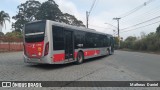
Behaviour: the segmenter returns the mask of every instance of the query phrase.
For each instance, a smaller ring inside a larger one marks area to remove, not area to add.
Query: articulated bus
[[[75,63],[80,64],[84,61],[83,60],[96,57],[112,54],[114,53],[114,39],[112,35],[102,33],[92,29],[88,29],[84,27],[78,27],[65,24],[56,22],[49,20],[41,20],[43,21],[38,21],[32,22],[25,24],[24,30],[24,62],[28,63],[47,64],[63,64],[73,62],[77,62]]]

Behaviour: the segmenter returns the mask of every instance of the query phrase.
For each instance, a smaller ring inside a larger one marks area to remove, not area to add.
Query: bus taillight
[[[49,49],[49,43],[50,42],[46,43],[45,48],[44,56],[48,55]]]

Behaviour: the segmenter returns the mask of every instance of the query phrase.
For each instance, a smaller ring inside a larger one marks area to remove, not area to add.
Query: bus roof
[[[66,24],[64,23],[57,22],[50,20],[39,20],[30,22],[28,23],[31,23],[43,21],[46,21],[53,24],[53,25],[60,26],[72,29],[82,31],[94,33],[106,35],[110,37],[114,37],[110,34],[108,34],[97,31],[95,29],[91,29],[84,27],[80,26],[80,27]]]

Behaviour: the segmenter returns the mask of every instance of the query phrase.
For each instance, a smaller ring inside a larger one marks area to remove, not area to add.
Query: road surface
[[[86,60],[83,64],[79,65],[72,64],[60,65],[39,65],[27,64],[23,62],[22,52],[2,53],[0,53],[0,81],[139,81],[156,80],[156,81],[160,80],[160,55],[151,54],[134,52],[120,51],[115,51],[114,55],[109,56]],[[126,88],[128,87],[121,89],[116,88],[106,88],[108,89],[110,90],[114,89],[115,90],[136,90],[133,88]],[[135,89],[142,90],[159,90],[156,88],[137,88]],[[53,88],[60,90],[58,89],[64,90],[66,89],[71,90],[76,88]],[[103,90],[107,90],[104,88],[94,88],[96,90],[98,89]],[[88,88],[88,89],[93,90],[93,88]],[[17,88],[10,88],[17,90]]]
[[[135,52],[119,51],[118,50],[112,58],[112,63],[116,64],[118,66],[122,66],[128,69],[128,70],[137,74],[139,74],[143,76],[151,79],[152,80],[157,81],[155,80],[160,81],[160,55],[152,54],[143,53]]]

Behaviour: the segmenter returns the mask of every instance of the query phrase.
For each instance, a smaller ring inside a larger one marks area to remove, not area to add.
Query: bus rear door
[[[74,53],[73,55],[74,50],[73,39],[73,31],[64,30],[65,42],[65,59],[72,60],[74,59]]]

